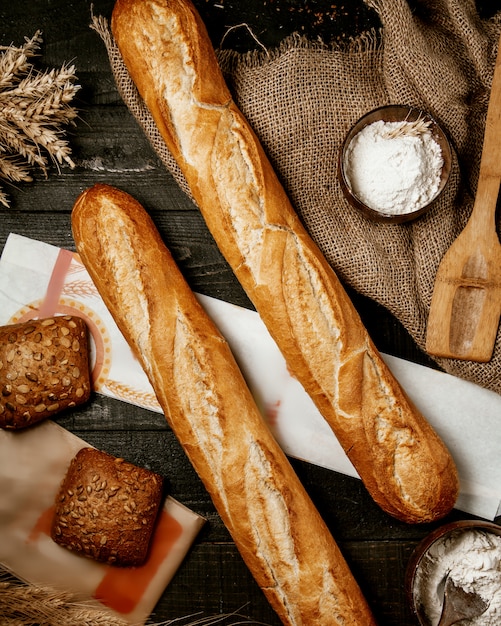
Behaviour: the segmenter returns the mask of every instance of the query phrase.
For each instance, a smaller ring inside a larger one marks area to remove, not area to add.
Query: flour
[[[460,621],[465,626],[499,626],[501,622],[501,536],[475,529],[451,533],[446,538],[436,541],[422,559],[421,568],[416,576],[414,588],[418,598],[418,603],[423,606],[431,626],[438,624],[442,608],[445,577],[449,574],[457,586],[462,587],[467,591],[475,591],[485,600],[490,603],[485,613],[477,618]]]
[[[346,151],[344,165],[348,184],[353,193],[370,208],[385,214],[403,214],[415,211],[427,204],[436,196],[440,185],[443,157],[441,149],[428,127],[415,131],[416,126],[411,122],[391,122],[377,121],[366,126],[352,139]]]

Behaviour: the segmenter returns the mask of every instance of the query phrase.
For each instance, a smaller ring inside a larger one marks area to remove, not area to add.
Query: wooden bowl
[[[450,143],[445,133],[432,116],[419,109],[402,105],[386,105],[373,110],[361,117],[351,128],[344,139],[339,156],[339,179],[344,194],[352,206],[356,208],[365,216],[373,221],[387,223],[402,223],[414,220],[423,215],[434,205],[442,194],[448,182],[452,164],[452,151]],[[400,122],[404,121],[413,122],[420,119],[428,123],[433,137],[441,149],[443,161],[438,189],[432,199],[425,205],[406,213],[394,213],[369,206],[358,197],[351,187],[349,177],[346,171],[346,156],[352,140],[367,126],[378,121],[389,122]]]
[[[464,520],[447,524],[438,528],[422,540],[417,546],[412,554],[406,569],[405,586],[406,595],[411,609],[418,622],[421,626],[431,626],[430,620],[427,616],[429,609],[420,598],[419,585],[421,570],[424,566],[424,560],[432,546],[437,542],[446,540],[450,536],[458,533],[467,532],[474,530],[484,531],[501,537],[501,526],[492,522],[481,520]]]

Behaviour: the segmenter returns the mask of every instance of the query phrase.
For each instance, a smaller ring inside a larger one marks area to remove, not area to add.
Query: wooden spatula
[[[500,41],[489,101],[477,191],[471,216],[466,226],[444,256],[437,271],[428,322],[426,348],[427,352],[434,355],[481,362],[486,362],[491,359],[501,314],[501,246],[496,230],[496,209],[501,179],[501,45]]]

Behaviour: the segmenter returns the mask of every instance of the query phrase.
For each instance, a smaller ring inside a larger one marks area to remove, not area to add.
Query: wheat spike
[[[412,121],[405,120],[401,122],[396,122],[392,128],[387,130],[385,133],[385,138],[395,138],[409,136],[416,137],[431,131],[430,130],[431,124],[431,120],[426,120],[422,117],[418,117],[416,120]]]
[[[63,132],[63,127],[74,122],[77,112],[71,103],[80,86],[75,83],[75,66],[66,64],[59,68],[40,72],[36,70],[30,61],[38,53],[42,40],[40,30],[30,39],[26,38],[24,45],[20,47],[10,46],[0,46],[0,180],[12,182],[26,182],[32,179],[29,172],[32,167],[38,167],[46,177],[48,173],[49,159],[58,167],[66,162],[72,169],[75,165],[71,158],[71,150]],[[0,189],[0,204],[9,207],[9,201],[6,193]]]
[[[56,590],[52,587],[35,585],[22,582],[4,569],[0,568],[0,626],[76,626],[133,626],[127,621],[91,603],[79,600],[77,596],[69,592]],[[268,626],[265,624],[248,619],[235,612],[201,617],[196,613],[160,622],[147,621],[148,626],[238,626],[243,625]]]

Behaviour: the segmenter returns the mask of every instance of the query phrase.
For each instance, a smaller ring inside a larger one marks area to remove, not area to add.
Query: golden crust
[[[141,566],[146,560],[156,521],[162,500],[163,480],[161,476],[149,470],[137,466],[99,450],[90,447],[82,449],[73,457],[56,498],[54,515],[51,527],[51,537],[57,544],[88,558],[117,566]]]
[[[85,321],[81,317],[65,315],[38,319],[0,327],[0,429],[15,430],[30,427],[44,419],[57,417],[59,413],[87,402],[90,396],[92,387],[89,351],[89,332]]]
[[[187,181],[212,235],[277,343],[292,371],[316,403],[352,461],[369,492],[385,511],[406,522],[426,522],[441,518],[453,508],[458,494],[458,477],[454,463],[446,447],[407,398],[377,352],[347,294],[327,262],[301,224],[251,128],[230,98],[206,31],[189,0],[117,0],[112,19],[113,33],[130,74]]]
[[[326,626],[371,626],[374,621],[361,592],[335,542],[263,419],[226,342],[200,305],[186,283],[145,210],[127,194],[105,185],[97,185],[81,193],[75,204],[72,215],[73,232],[78,251],[106,304],[147,373],[169,423],[211,496],[217,509],[251,572],[284,624],[322,624]]]

